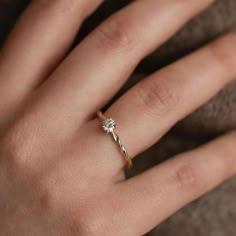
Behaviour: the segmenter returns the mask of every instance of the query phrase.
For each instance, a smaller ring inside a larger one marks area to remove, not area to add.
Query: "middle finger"
[[[114,118],[117,123],[117,132],[121,139],[121,141],[127,148],[132,158],[152,145],[179,120],[207,101],[228,83],[234,80],[236,73],[236,58],[234,53],[235,49],[235,32],[233,31],[199,50],[159,71],[153,74],[132,88],[119,99],[105,112],[105,116]],[[101,156],[102,160],[106,159],[106,172],[111,171],[111,174],[124,167],[124,163],[116,147],[102,132],[97,118],[87,123],[92,127],[82,127],[81,134],[84,129],[86,138],[83,142],[89,141],[90,146],[96,147],[96,156]],[[90,152],[95,152],[93,147]],[[109,156],[113,158],[106,158]]]

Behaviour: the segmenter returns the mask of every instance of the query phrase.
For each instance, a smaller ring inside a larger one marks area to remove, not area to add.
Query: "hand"
[[[205,193],[234,174],[236,169],[235,131],[227,134],[197,149],[179,155],[133,178],[125,180],[123,169],[125,164],[122,155],[110,136],[103,132],[100,119],[95,115],[98,110],[106,105],[126,80],[140,60],[175,33],[185,22],[213,2],[208,0],[169,1],[155,0],[136,1],[113,15],[96,29],[72,51],[68,53],[79,26],[85,17],[101,4],[101,0],[58,1],[33,1],[20,18],[1,53],[0,62],[0,112],[1,116],[0,165],[0,234],[6,236],[34,236],[38,235],[49,236],[94,236],[130,236],[143,235],[181,207]],[[236,74],[235,32],[231,32],[192,54],[153,74],[135,86],[120,98],[105,111],[105,116],[114,118],[117,123],[117,132],[132,158],[159,140],[162,135],[179,120],[208,100],[224,86],[232,81]]]

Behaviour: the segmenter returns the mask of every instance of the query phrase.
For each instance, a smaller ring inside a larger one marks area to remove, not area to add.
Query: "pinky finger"
[[[128,232],[124,235],[143,235],[169,216],[182,207],[192,201],[209,191],[236,173],[236,150],[235,146],[236,140],[236,132],[231,132],[197,149],[180,155],[164,163],[149,170],[138,176],[121,183],[119,187],[121,188],[119,198],[120,204],[125,211],[127,216],[120,225],[125,225]]]

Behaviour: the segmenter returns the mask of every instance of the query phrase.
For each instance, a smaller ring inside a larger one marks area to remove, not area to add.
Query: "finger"
[[[127,77],[132,71],[143,56],[147,54],[157,46],[167,39],[182,25],[195,14],[211,3],[211,0],[192,1],[164,1],[148,0],[146,1],[135,1],[127,7],[114,15],[100,26],[84,41],[80,44],[77,48],[64,62],[60,67],[43,86],[37,94],[40,99],[39,105],[44,104],[38,109],[43,113],[46,109],[51,111],[51,116],[59,113],[61,118],[58,124],[56,121],[53,125],[68,132],[73,132],[81,123],[92,115],[97,108],[105,104],[119,89]],[[63,121],[63,126],[59,123]]]
[[[180,155],[170,160],[147,171],[140,175],[120,184],[118,194],[117,206],[120,206],[118,211],[115,209],[117,220],[120,228],[115,232],[121,232],[122,228],[127,230],[122,235],[143,235],[169,216],[182,207],[210,190],[228,178],[235,174],[236,170],[236,151],[235,147],[236,137],[236,132],[233,132],[195,150]]]
[[[33,1],[25,11],[17,23],[13,31],[10,35],[0,56],[0,92],[1,96],[0,105],[0,114],[6,114],[9,109],[11,110],[17,106],[33,88],[35,88],[54,68],[61,60],[71,45],[78,29],[81,23],[86,16],[97,7],[103,0],[90,0],[86,1],[80,0],[65,1],[61,0],[51,1],[46,1],[41,0],[37,1]]]
[[[236,37],[234,31],[190,55],[152,75],[138,84],[130,90],[107,110],[106,117],[113,117],[117,124],[117,132],[132,158],[155,143],[168,130],[178,121],[204,103],[208,100],[235,77],[236,73],[236,57],[234,52],[236,49],[235,45]],[[103,137],[102,130],[96,136],[92,131],[89,135],[89,140],[93,143],[97,143],[99,138],[99,149],[103,153],[100,155],[106,157],[110,152],[117,153],[112,160],[120,169],[124,164],[118,156],[120,153],[114,152],[114,146],[112,142],[108,142],[107,137]],[[94,128],[99,123],[96,119],[93,123]]]

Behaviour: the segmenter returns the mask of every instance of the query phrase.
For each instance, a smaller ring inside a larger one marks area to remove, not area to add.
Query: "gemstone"
[[[115,122],[112,118],[110,118],[106,119],[104,122],[103,120],[102,126],[105,132],[110,133],[114,131],[116,127],[116,123]]]

